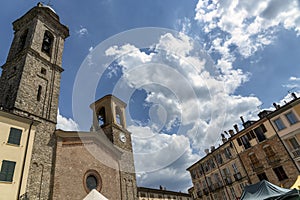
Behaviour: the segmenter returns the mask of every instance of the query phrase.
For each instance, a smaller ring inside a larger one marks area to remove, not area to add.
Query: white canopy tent
[[[82,200],[109,200],[99,192],[96,190],[94,189],[90,191],[90,193]]]

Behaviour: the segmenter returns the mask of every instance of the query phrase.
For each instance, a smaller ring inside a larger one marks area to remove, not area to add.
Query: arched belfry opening
[[[104,128],[108,126],[115,126],[121,128],[126,129],[126,125],[125,112],[126,104],[122,101],[116,97],[112,95],[107,95],[102,98],[98,100],[94,103],[90,105],[90,107],[93,111],[93,120],[92,129],[95,130],[99,130],[100,128]]]
[[[104,124],[106,123],[105,108],[106,107],[101,107],[98,113],[98,117],[97,115],[98,119],[98,120],[99,126],[105,125]]]

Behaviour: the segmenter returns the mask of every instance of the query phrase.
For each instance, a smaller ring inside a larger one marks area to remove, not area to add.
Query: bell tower
[[[99,134],[105,134],[115,147],[121,151],[122,153],[121,159],[119,160],[120,166],[121,181],[122,195],[122,199],[135,200],[137,197],[137,193],[135,171],[132,146],[131,134],[126,128],[126,123],[125,112],[126,104],[122,101],[116,97],[112,95],[107,95],[90,105],[90,107],[93,111],[93,123],[91,129],[91,131],[99,132]]]
[[[14,38],[5,64],[2,66],[3,70],[1,79],[2,83],[1,94],[0,105],[6,109],[29,113],[51,121],[56,122],[60,84],[60,75],[63,70],[61,66],[62,64],[62,55],[65,38],[69,36],[68,28],[60,23],[58,15],[50,7],[39,4],[13,23],[14,34]]]
[[[54,151],[56,142],[53,134],[55,130],[56,124],[60,86],[60,82],[62,69],[62,56],[65,39],[69,36],[69,31],[67,27],[60,23],[59,17],[51,7],[39,3],[17,20],[13,22],[14,37],[9,52],[6,62],[2,67],[2,74],[0,80],[0,106],[7,111],[12,112],[20,116],[30,117],[41,122],[37,127],[33,144],[31,160],[28,175],[26,191],[29,199],[51,199],[51,193],[53,181]]]

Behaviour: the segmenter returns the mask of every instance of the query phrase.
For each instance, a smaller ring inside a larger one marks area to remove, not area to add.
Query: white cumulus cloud
[[[77,131],[79,130],[79,126],[78,125],[73,119],[69,118],[67,118],[61,115],[58,109],[57,122],[56,128],[59,129],[66,131]]]

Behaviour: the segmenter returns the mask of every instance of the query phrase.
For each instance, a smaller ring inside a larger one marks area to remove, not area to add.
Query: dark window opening
[[[223,162],[223,160],[221,154],[217,154],[216,157],[217,162],[220,164],[224,163]]]
[[[42,67],[41,70],[41,74],[46,75],[47,72],[45,68]]]
[[[264,180],[268,181],[268,179],[265,173],[264,172],[256,175],[258,176],[258,177],[260,181]]]
[[[266,138],[264,133],[266,132],[266,129],[264,125],[262,123],[260,126],[254,129],[254,131],[256,135],[259,142],[261,142],[265,140]]]
[[[245,135],[241,137],[241,140],[243,144],[245,149],[247,149],[251,147],[251,145],[247,136],[248,135]]]
[[[22,130],[14,128],[12,128],[11,127],[9,136],[8,141],[8,143],[11,144],[20,145],[21,136],[22,134]]]
[[[96,177],[93,175],[89,175],[86,180],[86,185],[89,190],[91,190],[96,189],[98,185],[98,181]]]
[[[233,156],[232,155],[229,147],[227,147],[226,149],[225,147],[224,153],[226,158],[229,159]]]
[[[37,96],[37,101],[40,101],[41,99],[42,86],[39,85],[38,87]]]
[[[99,112],[98,115],[98,122],[100,126],[104,125],[106,122],[105,113],[105,109],[106,108],[102,107]]]
[[[12,182],[13,181],[13,177],[15,168],[16,162],[9,161],[5,160],[4,161],[3,159],[2,164],[0,175],[0,181]]]
[[[279,181],[281,181],[287,179],[288,179],[288,178],[282,166],[280,166],[276,168],[273,168],[273,170],[275,173]]]
[[[54,38],[52,34],[48,31],[45,31],[45,32],[42,45],[42,51],[48,54],[49,55],[51,54],[51,50],[53,39]]]

